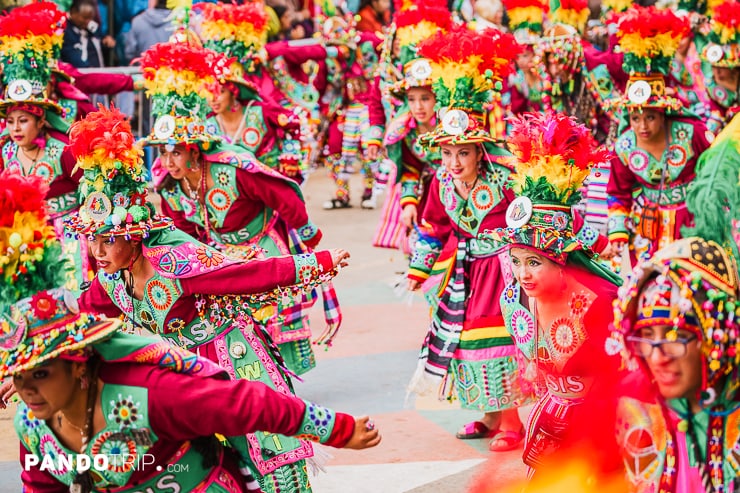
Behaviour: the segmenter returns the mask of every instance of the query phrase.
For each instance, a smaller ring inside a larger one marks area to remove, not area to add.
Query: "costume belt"
[[[665,186],[662,191],[660,190],[643,186],[642,191],[644,198],[653,203],[664,206],[679,204],[685,202],[689,183],[684,183],[671,186]]]
[[[70,192],[54,197],[50,197],[45,200],[48,208],[51,220],[54,220],[71,212],[79,208],[79,202],[77,199],[76,192]]]
[[[237,322],[234,318],[230,320],[221,310],[214,310],[212,309],[207,311],[203,317],[198,317],[186,325],[181,329],[174,329],[169,327],[171,331],[166,333],[162,333],[161,336],[177,346],[190,350],[194,348],[205,344],[237,327]],[[254,323],[251,317],[244,315],[240,315],[239,320],[242,329],[253,329]]]
[[[271,209],[266,208],[245,226],[237,231],[220,233],[213,230],[210,231],[211,239],[217,243],[224,245],[233,245],[254,244],[259,241],[270,228],[272,228],[277,220],[277,216],[273,214]]]
[[[506,248],[502,246],[496,246],[493,242],[476,238],[471,238],[467,240],[467,251],[470,256],[474,258],[484,258],[501,253]]]
[[[147,481],[130,486],[125,486],[121,488],[113,488],[104,490],[113,493],[136,493],[152,491],[167,492],[192,491],[203,482],[203,487],[218,478],[221,467],[220,465],[215,468],[207,469],[203,467],[203,456],[193,448],[190,442],[185,442],[167,462],[167,467],[152,477]],[[220,454],[223,456],[223,449]]]

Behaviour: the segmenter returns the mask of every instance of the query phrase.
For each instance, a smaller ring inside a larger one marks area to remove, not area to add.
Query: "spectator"
[[[158,43],[166,42],[172,34],[171,14],[171,10],[167,8],[167,0],[156,0],[153,6],[147,9],[133,18],[130,31],[127,33],[125,41],[125,59],[130,60],[137,58],[150,47]]]
[[[69,21],[65,30],[64,39],[61,54],[62,60],[78,68],[104,67],[101,45],[111,48],[115,46],[115,39],[109,35],[101,39],[98,33],[100,24],[95,20],[97,13],[97,6],[95,0],[73,0],[69,14]]]
[[[377,33],[382,33],[385,26],[390,25],[390,0],[362,0],[358,14],[361,18],[357,23],[357,30],[361,31]]]

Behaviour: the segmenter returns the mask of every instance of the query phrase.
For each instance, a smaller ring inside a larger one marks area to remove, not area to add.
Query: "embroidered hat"
[[[82,206],[78,212],[67,220],[66,228],[74,233],[88,235],[107,234],[129,238],[133,235],[148,236],[150,231],[172,227],[171,219],[156,215],[154,207],[147,199],[147,186],[141,148],[137,146],[128,121],[118,109],[100,107],[98,111],[90,113],[82,120],[73,125],[70,134],[70,148],[77,161],[76,166],[84,171],[79,190]]]
[[[715,242],[696,237],[679,240],[660,250],[650,259],[638,265],[625,285],[620,288],[619,299],[615,301],[613,332],[606,342],[605,349],[611,355],[621,354],[628,369],[636,369],[638,361],[625,342],[626,337],[635,334],[641,327],[665,325],[671,327],[665,337],[669,340],[676,340],[680,329],[694,333],[700,340],[703,355],[701,397],[705,403],[710,403],[717,397],[714,389],[720,379],[727,377],[726,395],[733,395],[740,385],[737,375],[740,352],[739,326],[740,308],[738,301],[738,272],[735,258]]]
[[[209,111],[208,99],[216,96],[229,75],[229,67],[232,61],[220,53],[185,42],[156,44],[146,51],[139,60],[142,68],[146,93],[152,99],[152,111],[155,121],[150,135],[143,139],[145,145],[176,144],[197,144],[204,150],[209,150],[211,143],[220,141],[219,130],[216,124],[206,124],[206,118]]]
[[[666,78],[670,73],[671,63],[680,42],[690,31],[688,17],[679,16],[670,10],[651,7],[634,6],[619,16],[616,35],[621,49],[624,54],[623,69],[629,76],[624,95],[606,103],[606,107],[630,110],[644,108],[657,108],[676,113],[684,108],[680,99],[666,95]]]
[[[488,113],[495,103],[494,99],[502,89],[501,81],[513,71],[513,61],[522,50],[512,35],[493,29],[474,31],[464,26],[454,26],[446,33],[441,32],[419,44],[418,55],[429,60],[432,68],[433,90],[436,97],[439,123],[434,130],[420,137],[422,145],[433,146],[444,144],[454,144],[496,142],[497,140],[488,129]]]
[[[520,44],[526,45],[530,45],[538,43],[542,34],[543,30],[544,17],[548,10],[549,6],[545,0],[504,0],[503,3],[509,20],[508,24],[510,30]]]
[[[592,167],[608,159],[608,151],[603,147],[598,146],[589,129],[564,113],[526,113],[510,121],[511,129],[507,143],[512,156],[501,160],[515,171],[508,180],[517,197],[509,206],[506,213],[507,227],[485,231],[481,237],[497,242],[532,248],[558,263],[565,264],[568,254],[580,250],[591,257],[595,254],[592,248],[600,236],[595,230],[574,217],[571,207],[581,199],[580,190]]]
[[[715,7],[710,23],[711,29],[707,36],[708,42],[700,54],[700,58],[713,66],[733,68],[740,66],[740,2],[727,0]]]
[[[61,245],[48,219],[44,198],[49,188],[40,177],[24,177],[6,170],[0,174],[0,378],[31,368],[49,359],[62,355],[76,355],[88,345],[113,333],[119,327],[120,321],[103,321],[100,317],[78,312],[75,293],[59,288],[65,283],[65,274],[70,268],[63,259]]]
[[[9,111],[20,109],[41,117],[47,110],[62,116],[64,111],[62,107],[47,95],[47,88],[61,51],[66,20],[66,14],[60,11],[53,2],[37,2],[13,9],[9,14],[0,17],[0,64],[2,64],[2,81],[5,88],[0,105],[0,118],[5,118]]]
[[[403,79],[397,82],[391,90],[399,95],[414,87],[426,87],[431,88],[433,82],[432,77],[432,68],[429,61],[418,56],[417,49],[420,42],[440,32],[445,33],[451,25],[452,21],[450,13],[446,6],[433,1],[417,2],[410,8],[397,12],[394,19],[395,31],[395,41],[400,49],[399,62],[403,69]]]
[[[201,7],[202,19],[200,27],[200,36],[204,46],[233,60],[229,68],[226,81],[236,84],[239,88],[239,100],[260,100],[257,87],[244,78],[246,72],[254,70],[254,64],[265,60],[264,47],[267,40],[268,18],[263,5],[259,3],[246,3],[241,5],[225,4],[205,4]]]
[[[549,20],[551,24],[562,24],[570,26],[576,30],[579,35],[583,35],[585,30],[590,13],[588,0],[550,0],[550,13]]]

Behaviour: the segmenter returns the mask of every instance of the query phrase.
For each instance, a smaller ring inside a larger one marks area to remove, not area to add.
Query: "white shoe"
[[[374,209],[378,206],[374,197],[373,198],[364,200],[361,203],[361,207],[364,209]]]

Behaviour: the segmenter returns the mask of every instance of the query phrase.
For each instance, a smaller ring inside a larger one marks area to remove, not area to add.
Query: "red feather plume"
[[[268,21],[266,12],[262,3],[253,3],[249,2],[241,5],[228,4],[204,4],[201,10],[205,21],[215,22],[221,20],[228,24],[236,25],[243,24],[253,24],[255,31],[263,31]]]
[[[45,217],[45,198],[49,188],[42,178],[37,176],[23,176],[8,170],[3,170],[0,174],[0,227],[12,227],[16,212],[37,211],[40,217]]]
[[[516,41],[513,35],[490,28],[483,31],[475,31],[459,25],[453,26],[447,33],[439,32],[432,37],[420,43],[418,51],[419,55],[434,62],[450,61],[463,63],[474,55],[480,56],[482,60],[478,67],[481,73],[491,69],[495,78],[500,79],[510,74],[513,69],[512,61],[521,53],[522,48]]]
[[[135,141],[130,124],[126,117],[121,111],[114,107],[109,108],[99,105],[98,111],[89,113],[85,118],[73,124],[70,130],[70,149],[74,157],[78,159],[93,153],[97,149],[105,149],[109,157],[114,159],[127,153],[135,145]]]
[[[737,29],[740,27],[740,2],[736,1],[726,1],[714,8],[714,13],[712,19],[715,22],[725,26]]]
[[[397,28],[416,25],[423,21],[432,23],[444,30],[448,30],[452,22],[450,13],[446,8],[430,7],[420,7],[415,9],[402,11],[397,14],[395,22]]]
[[[58,34],[63,31],[66,25],[67,18],[65,13],[59,10],[55,4],[51,2],[37,2],[13,9],[9,14],[0,17],[0,36],[23,38],[33,35]]]
[[[682,37],[688,34],[690,29],[690,25],[687,17],[682,17],[678,16],[672,11],[668,9],[659,9],[653,6],[648,7],[638,6],[633,6],[630,9],[619,15],[619,29],[617,35],[620,39],[622,35],[637,33],[643,38],[651,38],[664,33],[676,33],[674,37]]]
[[[141,63],[144,77],[150,80],[154,79],[156,70],[166,67],[178,72],[187,70],[192,72],[204,79],[210,76],[222,78],[230,65],[236,59],[231,59],[220,53],[188,43],[159,43],[147,50],[138,61]]]

